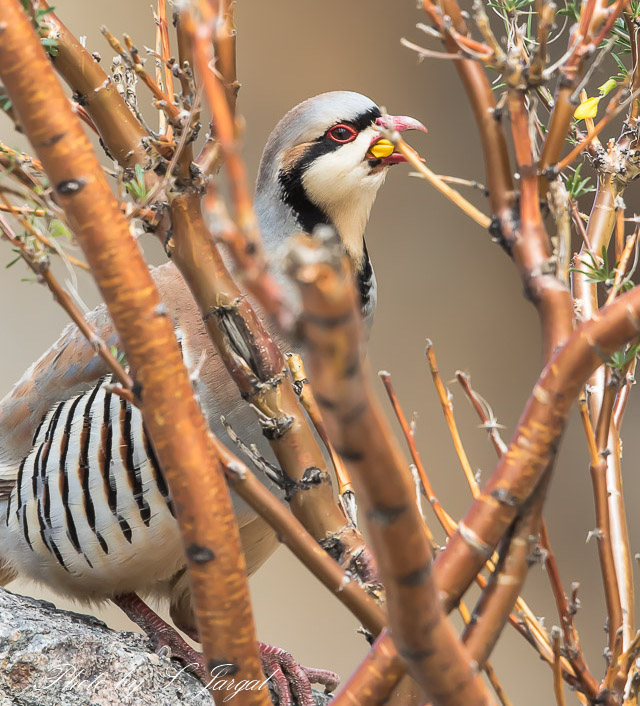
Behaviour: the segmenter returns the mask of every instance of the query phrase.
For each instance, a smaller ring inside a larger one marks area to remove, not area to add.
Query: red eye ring
[[[342,144],[350,142],[356,139],[358,132],[351,124],[339,123],[328,130],[326,134],[332,141]]]

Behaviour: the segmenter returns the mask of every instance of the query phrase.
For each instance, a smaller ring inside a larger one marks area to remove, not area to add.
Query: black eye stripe
[[[376,119],[381,117],[381,113],[379,109],[375,107],[357,116],[354,120],[346,121],[354,127],[359,132],[375,123]]]
[[[338,121],[332,125],[327,126],[327,130],[314,141],[318,142],[323,141],[327,133],[331,128],[340,124],[348,125],[354,128],[358,133],[367,128],[372,126],[378,118],[380,118],[382,115],[379,109],[376,107],[365,112],[350,120],[342,120]]]

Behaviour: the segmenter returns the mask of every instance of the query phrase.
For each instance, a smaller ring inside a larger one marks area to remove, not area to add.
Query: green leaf
[[[71,232],[68,228],[63,222],[58,219],[52,219],[49,225],[49,234],[52,238],[56,238],[63,237],[71,241],[73,237]]]
[[[567,177],[565,184],[568,192],[571,199],[575,201],[585,194],[595,191],[595,187],[590,185],[591,177],[581,178],[581,170],[583,165],[581,163],[574,171],[573,175]]]
[[[47,52],[52,56],[58,56],[58,43],[56,39],[51,37],[41,37],[41,43]]]
[[[629,70],[627,67],[617,54],[612,53],[611,55],[615,62],[619,70],[618,74],[614,78],[619,82],[624,82],[629,74]]]
[[[148,194],[144,179],[144,168],[139,164],[135,164],[135,178],[125,183],[125,187],[129,193],[136,197],[137,201],[142,201],[146,198]]]
[[[36,10],[36,20],[40,20],[41,18],[54,11],[56,7],[52,6],[47,8],[42,9],[40,8]]]
[[[611,355],[607,365],[612,368],[617,370],[621,370],[631,363],[636,356],[640,353],[640,343],[635,343],[635,344],[622,348]]]
[[[557,15],[565,16],[569,18],[574,22],[578,22],[580,14],[581,6],[580,0],[567,0],[565,7],[557,11]]]
[[[110,351],[112,355],[121,365],[125,366],[127,365],[126,354],[118,349],[115,345],[110,346]]]
[[[592,253],[587,250],[587,255],[590,261],[581,263],[585,269],[570,267],[571,272],[577,272],[585,276],[588,283],[597,284],[603,284],[606,286],[611,286],[615,278],[615,265],[612,269],[609,265],[608,254],[604,245],[601,252],[602,262],[598,262]]]

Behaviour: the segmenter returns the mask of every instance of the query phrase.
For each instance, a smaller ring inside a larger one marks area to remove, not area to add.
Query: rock
[[[112,631],[102,622],[90,616],[58,610],[50,603],[20,596],[0,588],[0,706],[177,706],[212,706],[212,698],[197,679],[184,671],[180,664],[154,652],[148,639],[142,634]],[[318,706],[326,705],[331,698],[319,692],[313,692]]]

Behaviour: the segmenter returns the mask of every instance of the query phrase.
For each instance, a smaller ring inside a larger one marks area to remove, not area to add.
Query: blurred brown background
[[[379,305],[371,341],[372,368],[389,370],[407,414],[416,411],[420,450],[439,497],[452,515],[461,516],[471,499],[451,444],[424,358],[425,337],[433,340],[444,380],[450,380],[458,367],[471,373],[474,386],[490,401],[509,438],[541,366],[537,316],[523,297],[514,266],[489,236],[425,184],[408,176],[407,166],[395,167],[378,197],[366,235],[379,283]],[[421,64],[398,42],[403,35],[426,45],[429,40],[413,26],[424,18],[412,1],[371,0],[363,2],[279,0],[275,2],[241,0],[238,4],[240,108],[247,121],[246,154],[250,174],[255,174],[262,147],[275,122],[292,106],[310,96],[327,90],[348,89],[364,93],[394,113],[412,115],[427,124],[430,134],[408,136],[436,172],[484,180],[476,129],[451,64],[430,59]],[[282,548],[251,581],[260,639],[290,650],[303,664],[334,669],[346,677],[367,651],[353,618]],[[579,580],[582,608],[577,619],[589,663],[598,677],[602,674],[605,612],[595,542],[584,543],[595,522],[585,446],[575,413],[563,446],[545,513],[566,589]],[[0,276],[0,324],[4,346],[0,376],[0,395],[5,394],[30,363],[53,341],[67,320],[42,287],[20,281],[26,270],[19,264]],[[108,68],[111,53],[98,30],[105,23],[116,36],[128,31],[139,46],[154,44],[154,27],[149,2],[56,0],[57,12],[77,35],[86,35],[89,51],[99,50]],[[519,635],[507,627],[492,660],[513,704],[528,706],[552,702],[551,673]],[[635,511],[640,485],[638,477],[640,397],[632,395],[625,423],[625,480],[633,551],[640,551],[640,522]],[[451,385],[456,414],[472,464],[486,477],[496,462],[491,447],[456,383]],[[544,570],[532,568],[525,595],[548,628],[558,622]],[[11,146],[26,146],[6,120],[0,120],[1,138]],[[148,235],[141,243],[154,263],[163,260]],[[81,277],[82,290],[91,306],[96,300],[87,277]],[[116,611],[107,618],[113,626],[132,628]],[[42,594],[35,586],[13,583],[12,590]],[[632,186],[625,196],[628,207],[639,203]],[[145,90],[138,86],[139,102],[146,104]],[[2,263],[12,259],[7,248]],[[482,197],[471,196],[484,208]]]

